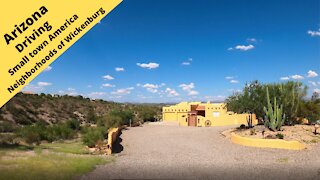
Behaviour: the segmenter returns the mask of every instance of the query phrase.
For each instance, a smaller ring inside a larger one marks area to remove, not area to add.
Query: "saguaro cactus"
[[[283,124],[285,119],[285,115],[283,115],[283,105],[280,105],[280,106],[277,104],[276,97],[274,97],[274,103],[273,108],[270,101],[270,100],[268,88],[267,89],[267,98],[268,106],[266,107],[264,107],[265,117],[265,126],[273,131],[275,131],[280,130],[280,129]]]

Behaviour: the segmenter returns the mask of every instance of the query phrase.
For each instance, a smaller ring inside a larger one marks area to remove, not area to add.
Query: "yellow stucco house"
[[[177,122],[183,126],[192,126],[203,127],[216,126],[239,125],[243,124],[247,126],[247,119],[252,116],[252,120],[253,124],[257,124],[258,122],[256,118],[255,114],[238,114],[228,111],[224,103],[213,103],[189,102],[191,103],[186,102],[182,102],[178,104],[171,106],[163,107],[163,121],[168,121]]]

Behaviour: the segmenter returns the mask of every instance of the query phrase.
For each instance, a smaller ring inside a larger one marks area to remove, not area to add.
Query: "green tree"
[[[243,88],[242,92],[237,92],[230,96],[226,99],[227,109],[231,111],[233,111],[237,113],[247,113],[252,112],[250,113],[255,113],[257,117],[264,117],[264,113],[263,108],[267,103],[266,98],[265,100],[266,93],[264,89],[264,85],[263,85],[258,81],[254,81],[250,83],[246,83],[245,87]]]
[[[303,100],[306,95],[307,87],[300,82],[295,82],[291,81],[284,83],[262,84],[257,81],[255,81],[246,84],[242,91],[243,92],[236,93],[228,97],[226,100],[228,110],[233,111],[237,113],[246,113],[251,112],[256,114],[258,118],[263,118],[265,114],[263,107],[267,106],[268,103],[266,99],[266,88],[270,89],[269,90],[270,100],[272,104],[275,96],[279,103],[283,105],[283,112],[286,116],[285,123],[287,124],[291,124],[297,121],[300,104]]]
[[[108,114],[104,116],[103,121],[104,119],[104,125],[108,128],[114,127],[118,127],[124,125],[128,125],[130,122],[130,120],[133,120],[134,116],[133,112],[130,110],[114,110],[108,113]]]
[[[320,120],[320,102],[319,93],[315,92],[314,92],[310,100],[303,100],[300,105],[299,113],[300,117],[303,117],[308,119],[309,121],[314,123],[315,121]]]
[[[288,124],[292,124],[296,122],[299,115],[298,114],[300,103],[306,95],[307,93],[307,87],[302,84],[301,82],[296,82],[290,81],[286,83],[276,84],[270,85],[273,89],[273,97],[277,97],[279,101],[283,106],[283,111],[286,116],[285,122]]]
[[[151,121],[151,122],[155,121],[155,118],[157,114],[156,109],[155,109],[151,107],[146,107],[144,108],[140,111],[139,111],[138,115],[139,113],[139,118],[144,121]]]
[[[66,122],[66,123],[69,128],[73,130],[80,130],[80,122],[76,119],[71,119]]]

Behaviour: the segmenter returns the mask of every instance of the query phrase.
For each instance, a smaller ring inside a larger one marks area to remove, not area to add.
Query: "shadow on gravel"
[[[118,153],[122,152],[124,148],[121,144],[122,142],[122,137],[121,139],[122,132],[120,132],[118,136],[116,141],[114,143],[112,147],[112,152],[116,154],[117,153]]]

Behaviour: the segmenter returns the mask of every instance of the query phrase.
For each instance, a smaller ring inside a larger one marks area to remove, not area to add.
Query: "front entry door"
[[[197,115],[195,114],[189,114],[188,117],[188,126],[197,126]]]

